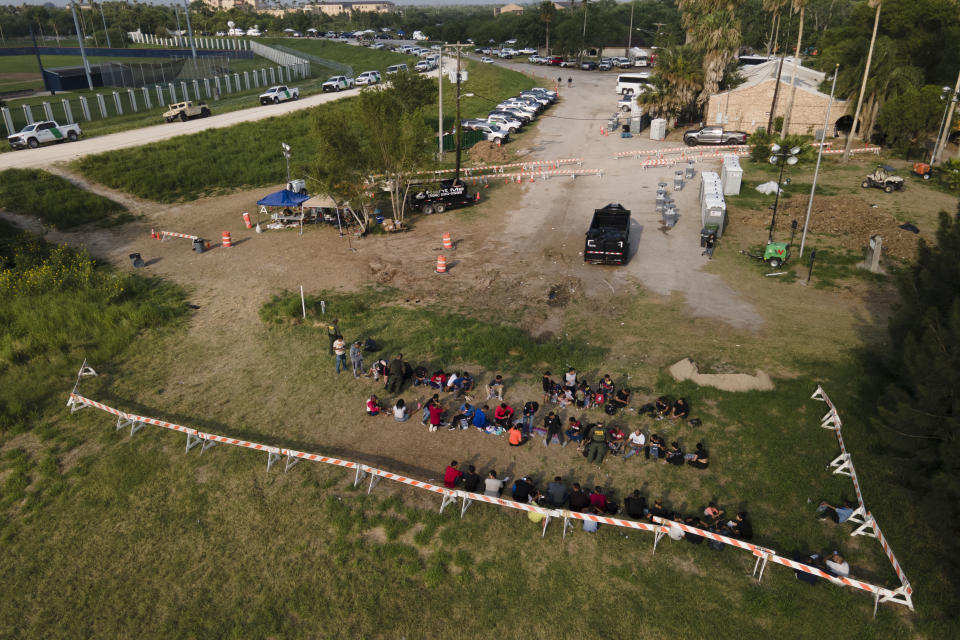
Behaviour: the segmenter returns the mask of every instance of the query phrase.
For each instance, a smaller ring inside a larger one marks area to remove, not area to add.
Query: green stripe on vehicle
[[[52,134],[55,138],[60,139],[64,137],[63,135],[57,127],[52,127],[50,130]]]

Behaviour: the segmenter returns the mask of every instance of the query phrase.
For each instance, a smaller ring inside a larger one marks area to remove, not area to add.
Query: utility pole
[[[50,88],[46,75],[45,75],[40,54],[37,45],[36,37],[33,30],[33,26],[31,23],[30,28],[30,33],[41,76],[44,83],[44,87],[51,95],[55,95],[55,91]]]
[[[775,86],[767,127],[767,134],[772,136],[773,123],[775,116],[775,111],[779,92],[781,76],[786,52],[786,47],[780,58],[776,78]]]
[[[103,2],[99,3],[99,7],[103,24],[104,29],[107,42],[107,47],[112,49],[112,47],[106,21],[105,19],[105,15],[103,11]]]
[[[462,47],[458,41],[457,46],[456,87],[456,122],[455,126],[456,134],[456,149],[455,172],[454,181],[456,182],[459,178],[461,163],[461,114],[460,110],[461,90],[461,53]]]
[[[814,197],[823,151],[826,136],[826,132],[829,125],[830,112],[835,93],[836,82],[838,77],[839,65],[836,65],[831,89],[830,100],[827,107],[822,135],[819,142],[820,142],[811,191],[804,224],[799,252],[799,257],[803,256],[808,227],[812,210]]]
[[[629,55],[629,50],[631,49],[632,41],[633,21],[634,17],[635,1],[631,2],[630,20],[629,22],[628,39],[626,55]]]
[[[89,89],[93,90],[94,86],[93,86],[90,68],[86,55],[81,32],[76,12],[75,2],[71,2],[70,5],[76,31],[83,64],[84,66]]]
[[[438,105],[438,161],[442,163],[443,157],[443,138],[444,134],[443,121],[443,93],[442,89],[443,81],[443,45],[441,45],[439,55],[438,88],[439,92]]]
[[[844,163],[848,162],[854,138],[856,137],[857,125],[866,90],[878,27],[882,2],[878,2],[875,17],[872,36],[865,67],[860,91],[852,122],[850,131],[847,138],[842,159]]]

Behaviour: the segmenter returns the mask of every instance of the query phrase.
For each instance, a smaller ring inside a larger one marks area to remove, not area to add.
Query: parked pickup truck
[[[299,97],[299,89],[288,87],[284,85],[271,87],[258,97],[261,105],[273,104],[277,104],[284,101],[297,100]]]
[[[698,130],[689,130],[684,133],[683,140],[685,144],[692,147],[701,144],[714,144],[733,145],[746,144],[748,135],[747,133],[740,131],[727,131],[720,127],[704,127]]]
[[[14,149],[27,148],[25,147],[36,148],[43,144],[50,142],[76,141],[83,134],[78,124],[71,124],[60,126],[54,121],[40,121],[26,126],[19,132],[9,136],[7,140]]]
[[[354,88],[354,83],[353,79],[345,76],[335,76],[330,78],[322,84],[322,88],[323,92],[337,92],[349,89]]]
[[[629,260],[629,242],[630,220],[631,213],[621,205],[611,203],[600,209],[595,210],[589,229],[586,234],[586,240],[584,252],[584,261],[593,264],[608,264],[623,265]]]

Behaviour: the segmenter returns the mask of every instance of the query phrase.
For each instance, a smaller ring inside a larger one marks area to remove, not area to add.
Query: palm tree
[[[545,0],[539,6],[538,10],[540,21],[544,23],[546,27],[546,44],[545,42],[547,56],[550,54],[550,25],[556,13],[556,8],[554,4],[551,0]]]
[[[771,34],[767,44],[767,57],[774,53],[775,55],[777,48],[777,42],[779,30],[779,22],[782,11],[790,0],[763,0],[762,6],[765,11],[771,12],[772,16],[771,21]]]
[[[703,87],[704,77],[703,65],[695,48],[690,45],[678,45],[661,50],[658,55],[657,73],[654,77],[654,89],[639,94],[638,102],[648,105],[658,115],[676,115],[688,108],[695,102]]]
[[[797,72],[802,42],[804,22],[804,13],[807,0],[792,0],[792,7],[793,11],[799,10],[799,17],[798,38],[793,63],[791,83],[791,89],[786,108],[783,125],[781,132],[781,140],[787,135],[791,120],[797,86]]]
[[[843,156],[842,158],[843,162],[848,162],[854,138],[857,137],[857,125],[869,77],[870,69],[878,27],[880,14],[882,6],[882,0],[868,0],[868,6],[876,8],[874,24],[867,57],[859,96],[853,117],[851,128],[847,138]]]
[[[739,21],[735,16],[735,10],[744,0],[678,0],[678,7],[682,13],[682,22],[687,34],[686,44],[694,46],[703,55],[703,87],[697,100],[700,105],[706,102],[710,95],[717,93],[727,67],[735,58],[742,40]]]

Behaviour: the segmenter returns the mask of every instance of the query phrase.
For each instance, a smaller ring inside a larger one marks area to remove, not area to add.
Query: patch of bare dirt
[[[809,230],[814,233],[834,235],[841,246],[852,251],[862,251],[867,245],[871,236],[880,234],[884,252],[891,257],[908,260],[915,257],[919,240],[923,234],[917,234],[899,228],[900,222],[890,213],[859,198],[851,196],[818,196],[814,201]],[[810,196],[796,196],[787,200],[781,200],[778,209],[778,217],[782,220],[804,220]],[[766,227],[770,221],[770,212],[763,211],[744,211],[737,221],[754,226]]]
[[[669,370],[674,379],[680,381],[689,380],[701,386],[710,386],[726,391],[772,390],[774,386],[772,380],[765,372],[758,370],[755,375],[740,373],[701,374],[696,364],[688,357],[672,365]]]

